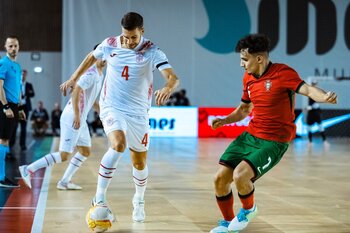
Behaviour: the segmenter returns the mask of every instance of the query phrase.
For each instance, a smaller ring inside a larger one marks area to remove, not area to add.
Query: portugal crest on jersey
[[[266,91],[270,91],[270,90],[272,86],[272,84],[271,79],[270,81],[269,79],[265,81],[265,87]]]

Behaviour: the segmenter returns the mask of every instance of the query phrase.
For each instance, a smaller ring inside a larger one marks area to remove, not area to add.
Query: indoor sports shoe
[[[20,187],[19,184],[17,184],[13,182],[6,177],[5,176],[4,180],[0,181],[0,188],[16,188]]]
[[[71,182],[66,183],[60,180],[59,182],[58,180],[57,187],[56,185],[57,189],[62,190],[81,190],[82,188],[82,187],[75,184]]]
[[[219,220],[218,222],[218,226],[214,228],[209,232],[212,233],[227,233],[228,231],[228,226],[230,223],[229,221],[223,220]]]
[[[247,227],[248,223],[252,220],[251,219],[255,217],[258,211],[257,207],[255,204],[252,209],[248,210],[241,208],[239,213],[238,214],[231,222],[228,227],[228,232],[236,232],[242,230]]]
[[[20,174],[25,184],[31,189],[31,175],[27,170],[27,165],[22,165],[24,166],[19,166],[19,168]]]
[[[117,221],[116,217],[112,212],[108,206],[106,202],[101,201],[97,202],[96,199],[96,197],[94,197],[91,202],[91,205],[92,207],[97,206],[106,206],[108,208],[109,214],[109,219],[111,222],[115,222]]]
[[[132,217],[134,222],[144,222],[145,219],[144,200],[141,200],[137,198],[134,195],[132,202],[133,206],[133,210]]]

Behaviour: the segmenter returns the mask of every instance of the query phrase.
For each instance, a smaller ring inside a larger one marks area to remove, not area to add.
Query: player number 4
[[[129,76],[128,71],[128,66],[125,66],[122,72],[122,75],[121,75],[124,79],[125,77],[126,82],[127,81]]]
[[[147,147],[148,141],[148,133],[146,133],[143,138],[141,142],[141,144],[142,144],[146,147]]]

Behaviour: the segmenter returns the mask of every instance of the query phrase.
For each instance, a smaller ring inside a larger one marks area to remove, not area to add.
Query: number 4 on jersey
[[[128,66],[125,66],[122,72],[122,75],[121,76],[125,78],[126,82],[127,81],[129,76],[128,71]]]
[[[146,147],[147,147],[148,141],[148,133],[146,133],[143,138],[141,142],[141,144],[142,144]]]

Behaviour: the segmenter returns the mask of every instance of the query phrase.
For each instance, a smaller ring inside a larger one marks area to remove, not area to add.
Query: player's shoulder
[[[102,43],[104,46],[111,47],[117,47],[118,45],[118,36],[112,36],[108,37],[105,39],[104,40]]]

